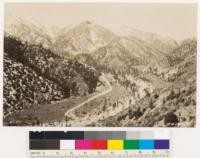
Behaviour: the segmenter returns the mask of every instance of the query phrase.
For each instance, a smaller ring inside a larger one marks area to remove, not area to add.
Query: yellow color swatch
[[[123,150],[123,140],[108,140],[107,142],[107,146],[108,150]]]

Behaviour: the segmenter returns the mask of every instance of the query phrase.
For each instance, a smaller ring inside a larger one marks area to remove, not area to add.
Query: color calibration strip
[[[29,147],[30,150],[170,150],[170,135],[168,131],[155,132],[149,131],[127,131],[129,132],[121,131],[70,131],[66,132],[58,131],[45,131],[41,132],[30,132],[29,135],[30,138]]]

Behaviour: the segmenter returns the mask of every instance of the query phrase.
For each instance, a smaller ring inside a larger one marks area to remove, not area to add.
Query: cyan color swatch
[[[139,140],[139,149],[147,150],[151,150],[154,149],[154,140]]]

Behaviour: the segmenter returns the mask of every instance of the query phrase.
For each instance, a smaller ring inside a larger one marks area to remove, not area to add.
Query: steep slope
[[[114,117],[108,118],[104,123],[108,121],[112,122],[116,126],[137,126],[142,127],[146,126],[150,127],[157,126],[161,127],[167,126],[172,127],[176,126],[183,127],[194,127],[195,123],[196,105],[196,63],[197,47],[197,43],[196,39],[188,39],[181,42],[181,45],[174,49],[172,57],[175,62],[173,62],[173,65],[164,72],[160,73],[156,73],[156,77],[168,81],[169,85],[165,86],[166,87],[156,89],[154,92],[142,99],[137,103],[129,108],[125,111],[119,114]],[[139,109],[140,117],[136,117],[138,107]]]
[[[99,73],[94,69],[84,64],[78,62],[65,59],[60,57],[49,50],[44,48],[40,45],[33,45],[25,43],[14,37],[9,36],[5,36],[4,39],[4,104],[4,108],[5,116],[16,110],[22,110],[39,104],[43,105],[52,101],[60,100],[72,96],[83,96],[89,93],[93,93],[95,90],[97,85]]]
[[[121,36],[129,37],[130,39],[133,38],[137,38],[143,41],[143,42],[151,47],[153,47],[159,51],[167,54],[171,52],[172,50],[178,46],[178,42],[171,38],[162,36],[157,34],[144,31],[139,30],[134,28],[128,27],[124,27],[119,30],[118,30],[115,32]]]
[[[67,26],[61,29],[54,27],[45,27],[41,25],[9,15],[5,16],[5,33],[16,37],[23,41],[26,41],[32,44],[42,44],[43,47],[48,48],[60,56],[66,57],[72,59],[76,58],[78,60],[82,62],[89,62],[89,65],[95,66],[97,62],[101,66],[113,67],[141,65],[147,64],[168,67],[169,64],[167,59],[171,56],[169,52],[172,52],[173,48],[178,45],[176,41],[172,39],[160,36],[155,34],[142,31],[130,28],[126,28],[119,33],[114,33],[107,29],[101,26],[89,21],[85,21],[77,25],[73,25]]]
[[[87,63],[87,65],[95,67],[97,67],[97,61],[94,60],[93,55],[89,54],[85,53],[87,54],[78,54],[73,58],[76,60],[80,62],[81,63]]]
[[[94,65],[98,62],[98,65],[110,67],[121,67],[125,65],[129,66],[149,64],[156,65],[168,68],[169,64],[167,59],[171,50],[178,45],[176,41],[172,39],[159,36],[155,34],[131,29],[124,34],[118,33],[114,33],[105,28],[94,23],[89,21],[85,21],[75,26],[70,26],[60,30],[58,35],[55,39],[53,46],[53,50],[59,54],[60,56],[64,56],[70,58],[75,58],[77,55],[77,59],[81,61],[85,61],[89,62],[89,59],[93,60],[89,63]]]
[[[182,41],[179,47],[176,47],[176,48],[172,50],[171,55],[169,59],[169,61],[172,66],[177,64],[185,60],[186,59],[191,57],[195,55],[196,53],[196,48],[197,50],[196,46],[197,42],[196,39],[192,38],[193,39],[187,39]]]
[[[59,54],[64,56],[82,54],[82,53],[86,53],[90,54],[93,51],[101,47],[106,45],[116,38],[116,37],[112,32],[107,29],[100,26],[94,23],[89,21],[86,21],[81,23],[77,26],[73,27],[70,30],[68,27],[62,31],[64,33],[59,32],[59,35],[55,38],[54,47],[55,52],[59,53]]]
[[[38,106],[38,104],[42,104],[49,103],[52,101],[57,101],[62,99],[66,97],[63,90],[61,86],[54,82],[46,78],[45,78],[40,74],[28,66],[25,65],[15,59],[11,57],[6,53],[4,55],[4,94],[3,92],[4,100],[4,115],[5,119],[8,116],[13,114],[13,112],[29,108],[32,106]]]
[[[164,70],[157,69],[157,75],[167,81],[183,80],[194,79],[195,81],[196,75],[196,63],[197,47],[197,43],[196,39],[188,39],[181,42],[180,46],[179,46],[172,51],[171,56],[168,56],[168,62],[170,65],[171,66]]]
[[[98,63],[102,65],[106,65],[108,67],[121,67],[128,66],[126,67],[132,66],[148,64],[160,64],[160,65],[164,64],[165,65],[169,63],[159,62],[167,59],[166,55],[155,48],[150,46],[142,41],[136,38],[119,37],[118,39],[112,42],[106,46],[104,47],[99,48],[98,50],[93,53],[95,59]]]
[[[47,32],[44,27],[32,21],[27,20],[19,18],[15,16],[8,14],[9,15],[5,15],[5,24],[4,26],[5,30],[5,34],[14,36],[14,37],[18,38],[23,41],[26,41],[32,44],[42,44],[42,46],[49,49],[52,43],[50,35]]]

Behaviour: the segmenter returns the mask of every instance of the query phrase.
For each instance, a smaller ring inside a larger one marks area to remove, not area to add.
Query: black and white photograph
[[[197,45],[197,4],[182,3],[69,3],[5,3],[4,12],[4,35],[3,68],[3,126],[27,126],[50,127],[196,127],[196,79]]]

